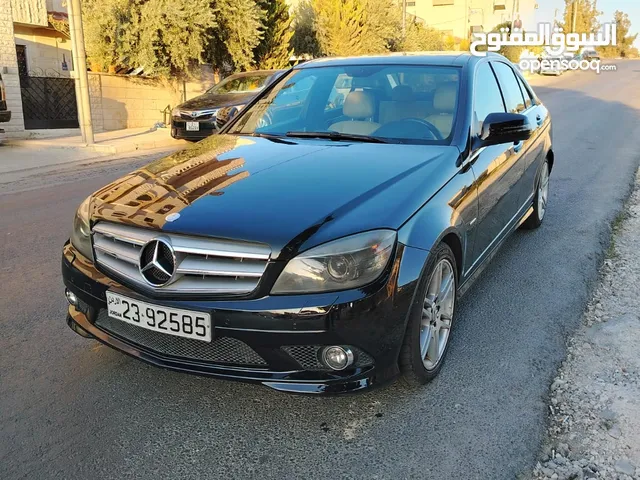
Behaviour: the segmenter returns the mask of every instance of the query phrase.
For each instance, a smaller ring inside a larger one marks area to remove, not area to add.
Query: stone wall
[[[4,129],[7,133],[24,131],[21,96],[14,39],[11,0],[0,0],[0,73],[6,86],[7,104],[12,113],[12,118],[10,122],[0,124],[0,129]]]
[[[13,13],[13,22],[31,25],[48,26],[48,20],[46,0],[10,0]]]
[[[183,102],[185,97],[189,99],[201,94],[213,83],[212,77],[210,83],[205,80],[194,82],[169,82],[150,78],[100,73],[89,73],[90,96],[93,122],[95,130],[115,130],[127,128],[151,127],[157,122],[165,121],[165,116],[162,111],[167,107],[172,108]]]

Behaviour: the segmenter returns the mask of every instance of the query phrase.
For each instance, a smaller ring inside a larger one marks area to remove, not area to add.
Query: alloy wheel
[[[434,269],[429,282],[423,305],[420,329],[420,351],[423,364],[427,370],[434,370],[442,359],[448,342],[455,306],[456,281],[453,267],[448,259],[441,259]]]
[[[549,164],[545,163],[542,170],[538,190],[538,209],[539,219],[542,220],[545,214],[548,200],[549,188],[549,172],[548,165]]]

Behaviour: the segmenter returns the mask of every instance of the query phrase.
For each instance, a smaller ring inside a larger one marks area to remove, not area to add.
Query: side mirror
[[[515,143],[529,139],[532,134],[533,128],[527,116],[521,114],[509,113],[492,113],[487,116],[483,123],[478,147],[488,146],[507,143]]]

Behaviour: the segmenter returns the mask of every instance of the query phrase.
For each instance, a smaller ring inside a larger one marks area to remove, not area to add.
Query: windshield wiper
[[[298,131],[290,131],[286,133],[286,137],[303,138],[313,138],[328,139],[333,141],[350,140],[373,143],[388,143],[386,140],[379,137],[371,136],[367,135],[351,134],[335,132],[324,132],[320,131],[316,132]]]
[[[290,144],[291,145],[295,143],[288,141],[281,135],[279,134],[274,134],[255,132],[249,135],[252,135],[250,136],[265,138],[278,143]]]

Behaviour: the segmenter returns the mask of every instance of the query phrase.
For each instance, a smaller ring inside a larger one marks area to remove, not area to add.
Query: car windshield
[[[242,75],[238,76],[234,75],[226,78],[219,83],[208,90],[207,93],[214,94],[245,93],[252,92],[256,92],[263,89],[266,86],[271,75],[272,74],[258,74]]]
[[[460,78],[460,69],[455,67],[398,65],[348,66],[310,67],[292,71],[251,107],[230,128],[227,133],[305,138],[327,138],[332,140],[371,141],[392,143],[449,144],[455,128]]]

